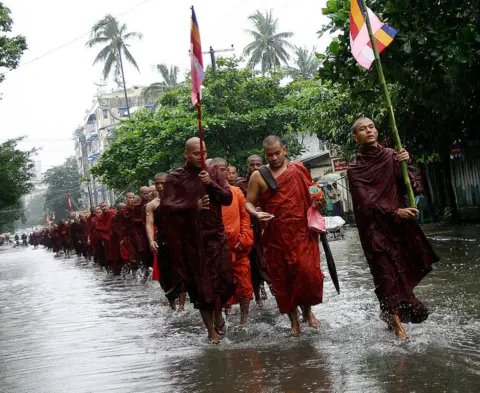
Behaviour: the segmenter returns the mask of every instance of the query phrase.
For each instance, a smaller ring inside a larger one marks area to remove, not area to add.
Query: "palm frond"
[[[98,63],[99,62],[105,61],[106,58],[112,53],[112,49],[110,45],[104,47],[98,54],[93,63],[94,64]]]
[[[106,80],[110,74],[112,67],[117,61],[117,58],[113,52],[110,52],[110,53],[105,62],[105,64],[103,70],[103,78]]]
[[[128,49],[125,45],[123,45],[122,49],[128,62],[130,62],[139,72],[139,68],[138,65],[136,61]]]

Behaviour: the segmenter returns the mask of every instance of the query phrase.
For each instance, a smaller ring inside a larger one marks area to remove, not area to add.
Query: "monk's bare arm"
[[[268,213],[263,212],[256,209],[255,205],[257,201],[260,194],[260,181],[261,177],[260,173],[257,171],[252,174],[248,186],[246,206],[246,210],[250,213],[251,216],[255,217],[262,222],[271,220],[274,217]]]
[[[250,215],[255,216],[257,212],[255,206],[257,202],[260,193],[259,182],[258,183],[260,174],[256,170],[252,175],[249,181],[248,185],[246,203],[246,209]]]
[[[160,202],[156,200],[153,201],[147,204],[146,209],[146,232],[150,246],[151,248],[155,241],[154,228],[154,211]]]

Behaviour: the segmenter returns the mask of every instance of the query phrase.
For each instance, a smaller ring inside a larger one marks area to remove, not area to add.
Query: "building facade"
[[[79,173],[82,179],[82,208],[87,209],[93,206],[97,206],[104,201],[113,206],[117,201],[117,196],[114,190],[107,189],[102,183],[100,179],[94,178],[89,171],[97,162],[101,155],[107,148],[114,131],[119,124],[128,117],[128,110],[123,90],[107,93],[99,93],[94,98],[92,107],[87,113],[81,126],[74,131],[75,149]],[[146,102],[141,94],[144,88],[143,86],[133,86],[127,90],[130,114],[144,108],[149,110],[154,106]]]

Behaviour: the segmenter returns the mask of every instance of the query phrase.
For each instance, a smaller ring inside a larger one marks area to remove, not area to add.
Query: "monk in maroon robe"
[[[252,215],[251,220],[252,229],[254,234],[254,245],[249,255],[251,270],[251,277],[254,290],[255,301],[259,307],[263,306],[263,300],[268,299],[264,288],[264,282],[270,283],[262,243],[262,232],[263,230],[260,222]],[[251,155],[247,160],[248,175],[244,178],[242,178],[237,181],[237,185],[242,191],[246,198],[247,194],[248,185],[251,175],[263,165],[263,161],[261,157],[257,155]]]
[[[84,256],[86,259],[88,256],[88,252],[87,248],[88,240],[88,223],[83,214],[79,214],[79,219],[77,223],[77,228],[78,248],[79,254]]]
[[[153,254],[150,248],[145,226],[146,224],[146,206],[151,200],[151,191],[149,187],[145,186],[140,188],[140,197],[137,197],[133,208],[133,218],[132,216],[133,224],[135,249],[137,254],[143,265],[144,273],[141,283],[145,283],[149,275],[149,270],[153,265]]]
[[[185,166],[174,171],[167,177],[165,188],[161,201],[161,210],[166,214],[165,231],[170,247],[172,262],[172,275],[173,291],[179,283],[184,285],[195,308],[199,309],[208,332],[209,340],[213,343],[219,343],[219,335],[223,334],[224,321],[221,314],[222,306],[234,294],[234,285],[231,254],[227,244],[225,231],[222,220],[221,207],[230,205],[232,201],[232,193],[223,173],[216,167],[210,166],[203,170],[199,138],[191,138],[186,143],[184,155],[186,162]],[[214,309],[217,331],[214,326]]]
[[[349,166],[348,175],[356,222],[364,252],[374,279],[375,291],[380,303],[381,317],[402,340],[407,338],[406,332],[401,322],[419,323],[427,319],[428,311],[424,304],[414,296],[413,290],[432,269],[432,264],[440,260],[416,221],[419,210],[407,207],[405,199],[405,188],[399,162],[409,161],[409,154],[404,150],[398,154],[393,150],[384,148],[377,143],[378,132],[372,120],[365,118],[359,118],[352,127],[353,137],[360,145],[360,152]]]
[[[118,211],[114,210],[110,210],[108,204],[104,202],[101,202],[100,207],[102,214],[97,215],[96,228],[97,233],[102,245],[106,263],[106,266],[112,270],[114,275],[121,274],[118,267],[119,253],[119,241],[113,230],[114,226],[114,217]]]
[[[253,173],[249,182],[246,207],[249,213],[265,224],[263,235],[264,251],[272,287],[280,312],[287,313],[291,322],[291,333],[301,333],[296,307],[301,306],[304,320],[312,327],[318,327],[320,323],[311,311],[311,306],[321,303],[323,296],[323,282],[324,276],[320,268],[320,255],[318,235],[308,229],[307,212],[312,203],[309,191],[312,181],[310,174],[302,164],[286,160],[286,148],[278,136],[269,136],[264,141],[265,156],[269,164],[265,169],[265,176],[269,177],[268,183],[259,170]],[[255,206],[259,198],[262,211],[258,211]]]
[[[93,258],[95,263],[99,263],[98,242],[99,241],[97,232],[96,231],[96,212],[97,208],[91,206],[90,213],[91,213],[87,220],[87,224],[88,228],[87,228],[89,252]],[[99,208],[100,213],[101,215],[101,211]]]

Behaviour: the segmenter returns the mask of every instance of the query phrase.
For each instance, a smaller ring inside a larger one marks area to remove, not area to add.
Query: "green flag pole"
[[[389,116],[389,120],[395,142],[396,148],[399,153],[402,149],[402,146],[397,127],[395,119],[394,112],[388,88],[386,83],[380,58],[375,38],[373,34],[371,24],[367,9],[366,0],[361,0],[363,6],[366,23],[375,58],[375,61],[378,74]],[[409,199],[409,203],[411,207],[416,207],[415,198],[408,173],[407,164],[406,162],[401,162],[401,169],[407,192]]]

